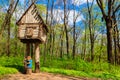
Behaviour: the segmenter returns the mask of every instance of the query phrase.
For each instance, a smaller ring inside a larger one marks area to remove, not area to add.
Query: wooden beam
[[[38,73],[40,72],[40,52],[39,43],[35,43],[35,72]]]
[[[32,69],[30,68],[28,68],[27,63],[28,65],[27,61],[27,57],[30,56],[30,43],[26,43],[26,50],[24,63],[24,69],[26,74],[31,74],[32,73]]]
[[[30,43],[26,43],[26,52],[25,57],[30,56]]]
[[[41,25],[41,23],[18,23],[18,25]]]

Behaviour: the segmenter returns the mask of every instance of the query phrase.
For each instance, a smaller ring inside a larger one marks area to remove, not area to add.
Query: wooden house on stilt
[[[43,20],[40,15],[35,4],[33,4],[35,3],[31,4],[29,8],[25,11],[21,18],[18,20],[17,25],[19,26],[18,29],[18,37],[21,41],[21,42],[25,43],[30,42],[31,43],[32,41],[32,43],[36,42],[40,42],[41,43],[46,41],[47,34],[48,30],[47,26],[45,25]]]
[[[26,44],[26,50],[25,57],[30,56],[30,44],[34,44],[35,46],[34,45],[35,49],[34,47],[35,51],[34,49],[35,61],[35,72],[39,72],[39,66],[40,68],[39,64],[40,56],[39,58],[40,53],[39,55],[40,51],[39,46],[40,43],[45,43],[46,41],[48,29],[40,15],[36,6],[34,3],[32,3],[29,8],[25,11],[21,18],[20,18],[16,24],[18,25],[18,37],[20,40],[22,42]],[[27,68],[26,71],[27,72],[31,73],[32,72],[28,70],[31,70]]]

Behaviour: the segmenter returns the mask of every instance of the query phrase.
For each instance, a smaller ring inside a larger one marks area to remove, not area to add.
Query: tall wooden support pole
[[[31,74],[32,73],[32,69],[27,67],[27,57],[30,56],[30,43],[26,43],[26,51],[25,56],[24,65],[25,73],[27,74]]]
[[[38,73],[40,72],[40,53],[39,55],[40,52],[39,43],[35,43],[35,72]]]
[[[30,43],[26,43],[26,52],[25,57],[30,56]]]

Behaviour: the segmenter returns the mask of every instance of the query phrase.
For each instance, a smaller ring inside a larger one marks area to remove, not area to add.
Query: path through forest
[[[67,76],[62,75],[58,74],[55,74],[42,72],[40,73],[33,73],[29,75],[25,74],[17,73],[19,74],[11,74],[6,76],[1,79],[2,80],[101,80],[99,79],[94,78],[96,79],[93,78],[89,79],[90,78],[79,78]]]

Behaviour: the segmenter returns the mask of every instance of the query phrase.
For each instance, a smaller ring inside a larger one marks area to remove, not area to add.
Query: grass
[[[45,63],[43,63],[43,59],[41,56],[40,66],[41,64],[41,71],[54,73],[56,74],[60,74],[58,73],[71,76],[80,77],[98,78],[101,78],[106,80],[107,79],[119,80],[120,78],[120,68],[119,68],[120,66],[117,66],[111,65],[105,62],[101,62],[97,63],[98,62],[91,62],[93,63],[86,62],[80,59],[74,59],[76,60],[69,59],[69,60],[65,58],[61,59],[57,58],[50,59],[49,57],[46,57],[46,59]],[[0,57],[0,76],[7,74],[11,74],[16,73],[20,71],[21,73],[23,70],[23,57],[20,56],[16,57],[10,57],[2,56],[4,57]],[[34,68],[34,63],[33,65],[33,70]]]
[[[120,79],[120,77],[118,77],[113,74],[102,72],[104,73],[98,73],[86,72],[82,71],[70,70],[62,69],[50,68],[42,67],[41,70],[42,71],[46,72],[55,73],[55,74],[58,73],[70,76],[78,77],[82,77],[95,78],[108,79],[116,79],[114,80]]]
[[[22,70],[20,66],[21,64],[22,66],[21,61],[21,60],[16,57],[11,57],[3,56],[1,57],[0,58],[0,77],[4,77],[2,76],[9,74],[13,74],[18,73],[20,69]]]
[[[12,68],[0,66],[0,76],[7,74],[13,74],[18,72],[18,70],[14,68]]]
[[[88,77],[93,78],[91,77],[101,78],[106,80],[107,79],[112,79],[119,80],[120,78],[120,68],[119,68],[120,66],[117,66],[111,65],[106,62],[95,62],[89,63],[91,62],[86,62],[80,59],[74,59],[76,60],[68,59],[70,60],[66,59],[57,59],[55,58],[51,60],[48,57],[45,63],[46,64],[43,64],[41,63],[42,68],[40,69],[43,71],[55,73],[59,73],[67,75],[77,76],[77,77],[81,76],[84,77]],[[43,62],[42,58],[41,61],[42,62]]]

